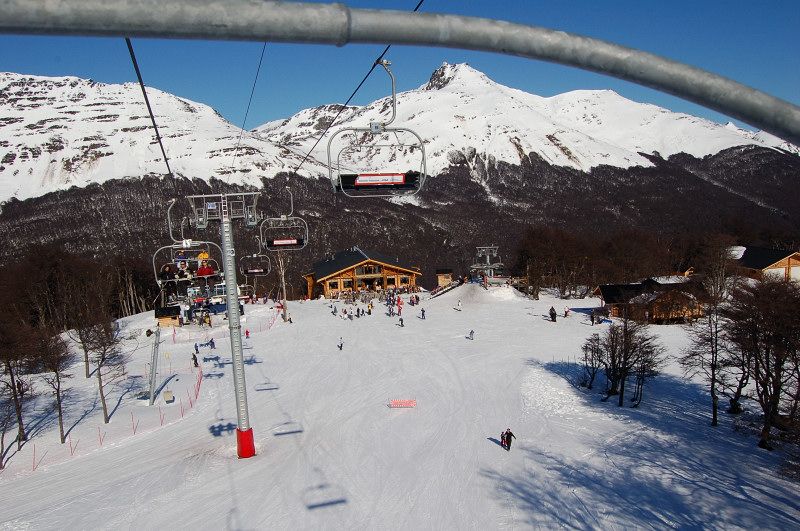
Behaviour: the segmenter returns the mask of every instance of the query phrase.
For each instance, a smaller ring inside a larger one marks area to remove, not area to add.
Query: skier
[[[245,332],[245,338],[248,339],[250,338],[250,333],[249,329],[246,329]]]
[[[194,346],[195,354],[199,354],[199,347],[198,343],[195,343]]]
[[[506,436],[505,432],[501,432],[500,439],[501,443],[501,447],[506,448]]]
[[[462,304],[460,299],[459,298],[457,305],[457,310],[460,311],[461,311],[462,307]]]
[[[469,334],[469,338],[470,340],[474,340],[474,330],[470,330]]]
[[[208,343],[210,347],[211,350],[214,350],[215,348],[215,343],[213,338],[211,338]]]
[[[399,321],[400,327],[404,327],[404,324],[402,316],[401,318],[400,316]]]
[[[194,367],[199,367],[197,355],[196,354],[192,354],[192,360]]]
[[[338,348],[341,352],[343,348],[343,340],[341,336],[337,345]]]
[[[421,316],[422,320],[425,320],[425,310],[423,307],[421,310]]]
[[[595,322],[595,315],[593,311],[592,312],[591,310],[590,315],[591,326],[594,326]]]
[[[566,319],[569,315],[569,311],[570,311],[568,307],[565,307],[564,310],[564,316]]]
[[[555,308],[551,306],[550,311],[549,309],[549,314],[552,321],[552,322],[556,322],[556,320],[557,314]]]
[[[510,428],[507,428],[506,432],[504,433],[505,437],[505,447],[507,451],[510,451],[511,444],[511,440],[512,438],[516,438],[514,434],[511,432]]]

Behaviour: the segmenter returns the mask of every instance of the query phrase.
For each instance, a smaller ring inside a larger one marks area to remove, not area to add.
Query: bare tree
[[[3,470],[5,466],[5,457],[8,450],[5,443],[5,438],[7,433],[14,423],[15,408],[9,394],[5,388],[0,388],[0,470]]]
[[[590,336],[585,342],[582,347],[584,372],[581,384],[589,389],[593,389],[593,383],[600,368],[602,355],[600,338],[599,334],[595,333]]]
[[[662,361],[663,348],[657,344],[655,337],[648,332],[645,324],[636,322],[627,318],[627,311],[623,310],[623,319],[621,324],[612,324],[601,338],[600,343],[600,363],[603,367],[608,381],[608,389],[604,401],[617,394],[619,407],[624,404],[625,386],[630,375],[637,375],[638,391],[635,396],[637,405],[640,400],[642,388],[646,378],[657,371]]]
[[[1,381],[12,403],[17,423],[17,443],[19,449],[27,438],[23,415],[24,385],[20,376],[20,369],[27,351],[26,347],[27,339],[23,330],[23,323],[13,317],[0,320],[0,366],[2,379]]]
[[[771,450],[770,433],[773,426],[782,424],[780,417],[782,402],[787,399],[791,400],[791,391],[789,384],[793,377],[800,347],[800,316],[796,310],[800,305],[800,287],[789,281],[765,280],[743,286],[734,293],[730,307],[724,311],[728,320],[726,330],[735,349],[748,355],[751,361],[748,370],[755,385],[755,397],[763,413],[763,423],[758,446]]]
[[[94,363],[96,367],[95,374],[104,417],[104,423],[108,423],[110,419],[106,397],[106,386],[112,384],[125,376],[125,365],[127,360],[120,347],[123,338],[118,323],[110,317],[93,326],[89,343]]]
[[[69,347],[60,335],[52,333],[52,330],[40,329],[38,336],[39,355],[44,368],[48,372],[42,377],[51,388],[55,399],[58,418],[60,442],[64,443],[66,439],[63,420],[63,408],[65,393],[63,386],[64,380],[72,377],[68,370],[73,361],[74,357]]]
[[[725,353],[723,327],[723,318],[721,314],[721,305],[728,299],[731,289],[735,286],[736,278],[730,276],[730,241],[720,237],[709,240],[706,250],[708,257],[705,277],[703,281],[707,301],[704,305],[704,314],[697,326],[688,327],[690,345],[679,360],[687,376],[702,376],[708,385],[711,398],[711,426],[718,426],[718,392],[725,387],[726,372],[722,370],[722,359]]]

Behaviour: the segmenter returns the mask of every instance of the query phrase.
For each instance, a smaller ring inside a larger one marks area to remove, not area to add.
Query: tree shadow
[[[526,513],[527,525],[534,527],[562,527],[583,529],[652,527],[659,528],[738,528],[781,529],[796,528],[800,506],[793,484],[778,476],[779,456],[757,449],[757,438],[733,431],[734,417],[722,414],[718,428],[710,427],[710,400],[706,391],[699,385],[679,377],[663,374],[646,383],[643,401],[639,408],[619,407],[616,400],[602,402],[605,378],[600,374],[594,391],[578,387],[574,381],[582,369],[577,363],[557,362],[542,364],[530,359],[528,365],[540,367],[564,379],[575,389],[573,398],[556,397],[560,400],[573,400],[580,406],[601,413],[594,422],[603,422],[602,413],[620,427],[619,431],[599,437],[591,431],[579,431],[582,422],[592,419],[579,409],[566,410],[573,419],[559,417],[560,426],[570,425],[571,419],[590,451],[579,457],[566,456],[558,450],[546,451],[522,441],[519,446],[525,457],[526,469],[510,474],[487,468],[480,473],[495,484],[494,495],[505,504],[509,497]]]

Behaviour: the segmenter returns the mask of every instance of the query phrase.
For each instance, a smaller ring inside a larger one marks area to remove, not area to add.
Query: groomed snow
[[[600,401],[598,393],[574,387],[575,359],[585,338],[609,325],[592,325],[578,307],[596,305],[596,301],[572,301],[573,313],[552,323],[545,316],[551,304],[562,314],[565,302],[555,299],[529,300],[508,288],[485,289],[469,284],[423,304],[427,319],[418,318],[419,308],[404,304],[404,327],[381,311],[351,321],[332,316],[328,301],[291,302],[292,324],[274,321],[275,311],[266,305],[247,306],[243,327],[252,333],[245,354],[250,417],[259,455],[246,461],[235,458],[235,415],[227,328],[218,320],[211,331],[186,327],[163,336],[161,365],[176,374],[167,386],[181,401],[148,407],[135,399],[135,387],[142,387],[151,344],[142,332],[155,323],[149,313],[124,320],[130,353],[129,378],[111,392],[110,405],[116,408],[110,424],[103,426],[92,385],[76,366],[68,424],[75,455],[57,442],[57,431],[42,398],[29,416],[34,436],[0,474],[0,528],[65,529],[457,529],[538,528],[619,529],[643,528],[796,529],[800,523],[800,506],[795,485],[777,475],[781,454],[757,450],[755,435],[733,430],[726,415],[717,429],[708,427],[708,399],[699,385],[684,380],[674,366],[645,387],[645,400],[638,410]],[[204,377],[198,399],[188,404],[197,376],[188,362],[195,342],[216,337],[217,351],[201,350]],[[681,327],[654,327],[671,354],[677,354],[687,341]],[[509,426],[517,436],[510,453],[502,449],[496,439]],[[386,407],[389,399],[417,399],[416,409],[393,410]],[[267,380],[278,389],[256,391]],[[100,448],[97,427],[106,438]]]

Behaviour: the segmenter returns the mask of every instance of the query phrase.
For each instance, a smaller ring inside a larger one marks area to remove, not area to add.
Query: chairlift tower
[[[226,294],[226,300],[232,357],[235,396],[237,409],[237,453],[239,458],[248,458],[255,455],[254,435],[249,423],[241,332],[241,326],[236,274],[235,252],[233,236],[233,219],[243,219],[248,227],[255,227],[260,219],[255,208],[259,192],[212,194],[186,196],[192,208],[192,222],[198,229],[205,229],[210,221],[220,221],[220,226]]]
[[[503,267],[503,263],[499,260],[498,253],[498,246],[494,245],[477,247],[477,254],[476,263],[470,266],[470,269],[475,272],[483,272],[487,278],[493,278],[495,275],[495,271]],[[496,258],[496,262],[492,260]]]

